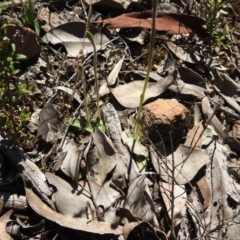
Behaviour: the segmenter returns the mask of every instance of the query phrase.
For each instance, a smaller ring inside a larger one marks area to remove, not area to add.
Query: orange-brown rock
[[[174,99],[159,99],[155,101],[144,106],[142,114],[142,130],[147,132],[148,136],[153,142],[157,142],[161,141],[161,137],[165,141],[169,141],[170,137],[169,132],[171,132],[171,136],[173,141],[181,138],[186,135],[186,127],[189,122],[189,112],[187,108],[176,100]]]

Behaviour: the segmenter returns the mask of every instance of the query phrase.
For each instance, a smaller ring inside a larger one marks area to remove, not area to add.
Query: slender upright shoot
[[[98,119],[101,120],[101,116],[99,104],[99,89],[98,85],[97,70],[97,53],[96,46],[93,35],[88,31],[87,34],[88,39],[89,39],[93,46],[94,51],[93,52],[94,56],[93,54],[93,66],[95,82],[95,90],[97,99],[96,102],[97,100],[96,106],[97,104],[97,109]]]
[[[144,81],[144,85],[143,90],[140,96],[140,102],[139,107],[137,113],[137,121],[135,131],[135,138],[138,139],[139,135],[139,130],[140,124],[139,122],[141,117],[142,109],[144,101],[145,95],[147,89],[150,73],[152,65],[152,61],[154,48],[155,32],[156,26],[156,18],[157,10],[158,0],[152,0],[153,4],[152,23],[152,29],[151,33],[150,46],[148,58],[147,73]]]
[[[84,68],[79,62],[77,73],[80,78],[81,78],[83,86],[84,101],[84,105],[86,117],[87,124],[91,129],[91,122],[89,116],[89,112],[87,100],[87,90],[85,78],[84,73]]]

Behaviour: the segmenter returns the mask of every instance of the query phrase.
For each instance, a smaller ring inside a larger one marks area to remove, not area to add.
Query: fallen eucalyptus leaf
[[[123,131],[122,136],[123,143],[128,146],[128,147],[134,154],[143,156],[147,158],[148,156],[148,151],[146,147],[142,145],[139,141],[137,141],[131,137],[129,137],[126,131]]]
[[[156,30],[165,32],[169,35],[178,34],[182,34],[195,33],[202,37],[207,37],[206,29],[202,28],[206,21],[198,17],[187,15],[175,13],[167,13],[159,11],[158,10],[156,20]],[[110,28],[129,28],[138,27],[150,29],[152,28],[152,11],[145,11],[143,12],[132,12],[120,15],[116,17],[103,20],[94,21],[100,23],[105,23]]]
[[[139,0],[124,1],[120,0],[85,0],[85,1],[88,5],[99,6],[106,7],[110,9],[113,8],[119,9],[124,10],[122,9],[127,9],[132,2],[140,3],[139,2]]]
[[[116,64],[111,72],[107,78],[107,81],[103,81],[105,82],[100,86],[99,91],[99,96],[103,96],[109,93],[110,92],[109,87],[109,86],[114,85],[117,79],[118,75],[123,63],[124,59],[124,56],[123,58],[119,60],[117,64]]]
[[[122,226],[119,225],[114,228],[108,223],[104,222],[92,221],[87,220],[89,219],[79,218],[74,218],[65,216],[59,213],[54,211],[41,201],[41,199],[35,194],[34,194],[32,190],[28,188],[26,188],[26,194],[27,200],[30,206],[35,212],[41,216],[50,220],[57,223],[58,224],[65,227],[77,230],[79,230],[91,233],[102,234],[111,234],[118,235],[122,234]]]
[[[237,83],[227,75],[222,73],[220,73],[215,69],[213,72],[214,78],[216,82],[216,86],[214,86],[214,87],[228,104],[230,106],[236,111],[239,113],[240,113],[240,107],[238,103],[237,102],[236,98],[240,96],[240,85]]]
[[[180,76],[180,79],[184,81],[186,83],[197,85],[204,83],[204,80],[199,74],[192,70],[188,68],[182,67],[178,67],[178,71]]]
[[[125,206],[124,207],[130,210],[134,216],[139,218],[143,221],[144,221],[148,222],[154,226],[159,226],[158,220],[157,220],[155,208],[152,200],[150,191],[145,183],[145,177],[147,176],[141,175],[140,175],[133,181],[129,187],[126,198]]]
[[[90,194],[84,189],[80,187],[77,183],[71,183],[71,184],[67,182],[61,178],[49,172],[45,173],[47,179],[49,183],[55,187],[56,187],[57,191],[54,193],[55,205],[58,211],[62,214],[66,216],[87,218],[86,206],[87,202],[90,204],[92,209],[94,210],[94,206],[92,202]]]
[[[134,81],[127,84],[121,85],[113,89],[111,89],[111,91],[114,96],[121,105],[127,108],[135,108],[139,106],[140,100],[140,96],[142,92],[144,84],[144,81]],[[164,92],[175,80],[177,75],[177,71],[175,69],[174,71],[160,81],[156,82],[149,82],[148,85],[145,95],[144,102],[149,99],[158,96]]]
[[[210,161],[209,157],[205,152],[189,147],[180,144],[176,151],[172,154],[165,158],[160,159],[155,155],[154,157],[154,152],[151,153],[152,158],[156,158],[152,162],[155,169],[162,179],[170,184],[172,181],[172,172],[174,167],[174,175],[176,184],[182,185],[190,182],[194,178],[197,173],[204,165]],[[174,166],[173,165],[173,155],[174,157]]]
[[[88,38],[84,38],[85,28],[86,28],[86,24],[82,22],[70,22],[58,26],[58,27],[52,29],[48,32],[47,32],[43,38],[44,42],[50,42],[53,44],[58,44],[60,43],[64,45],[68,53],[68,56],[72,57],[76,57],[80,54],[86,55],[89,53],[93,52],[93,46],[91,42],[90,42]],[[94,27],[90,25],[89,30],[93,36],[94,37],[95,45],[97,51],[101,48],[102,48],[104,44],[108,42],[109,40],[105,35],[100,32]]]
[[[64,153],[63,163],[62,161],[61,167],[60,167],[63,172],[72,179],[72,180],[77,182],[79,175],[79,171],[80,163],[79,154],[77,146],[73,140],[74,139],[69,140],[65,140],[62,149],[63,154],[65,151],[66,155]]]
[[[180,79],[178,79],[175,83],[168,87],[170,88],[167,88],[171,91],[175,92],[179,94],[190,95],[196,96],[196,97],[201,99],[205,97],[205,89],[202,87],[191,84],[188,84],[184,82]]]
[[[213,128],[209,125],[203,135],[203,143],[206,147],[205,150],[211,159],[211,164],[208,164],[206,170],[206,178],[208,183],[211,188],[212,198],[209,206],[204,213],[205,224],[204,231],[212,229],[219,226],[219,224],[226,223],[221,228],[222,231],[214,231],[209,234],[209,237],[214,238],[226,238],[233,239],[240,235],[240,226],[239,228],[240,217],[237,211],[237,207],[240,200],[240,185],[232,179],[228,172],[228,159],[230,158],[228,149],[224,146],[219,143],[215,140],[216,133]]]
[[[185,187],[184,185],[180,186],[181,185],[172,185],[172,183],[166,183],[161,181],[159,184],[160,185],[160,189],[163,200],[167,209],[167,214],[168,212],[169,217],[173,222],[174,226],[177,226],[182,220],[186,214],[187,210],[186,204],[187,200],[187,196],[186,192]],[[174,207],[173,212],[173,219],[171,219],[171,212],[173,207]],[[174,196],[172,196],[172,192],[174,192]]]
[[[167,42],[167,45],[170,50],[180,59],[186,62],[193,63],[200,61],[200,57],[197,55],[186,51],[186,50],[179,46],[174,44],[175,43],[170,42]]]
[[[187,138],[184,145],[188,147],[192,147],[196,148],[201,149],[202,143],[202,136],[201,136],[204,130],[204,128],[202,122],[199,122],[198,124],[194,126],[191,130],[189,130],[187,137]]]
[[[114,148],[112,143],[110,139],[100,130],[96,128],[93,133],[92,136],[92,145],[87,155],[86,163],[88,180],[92,182],[94,182],[102,186],[107,176],[113,169],[116,165],[116,156]]]
[[[203,200],[202,210],[205,211],[207,209],[211,202],[212,197],[212,193],[208,182],[206,178],[206,176],[203,176],[202,178],[197,181],[196,182],[196,186],[197,184],[200,193]]]

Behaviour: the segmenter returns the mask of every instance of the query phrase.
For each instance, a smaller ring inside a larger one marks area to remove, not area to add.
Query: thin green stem
[[[137,121],[135,131],[135,138],[137,139],[139,136],[140,120],[143,106],[145,95],[147,88],[150,74],[152,65],[152,61],[154,49],[155,36],[156,22],[156,16],[157,10],[158,0],[153,0],[153,5],[152,24],[152,32],[150,42],[150,46],[148,58],[148,63],[146,77],[145,77],[143,90],[140,96],[140,102],[139,107],[137,113]]]
[[[88,39],[89,39],[92,44],[94,50],[93,53],[94,53],[93,56],[93,66],[95,82],[95,89],[97,100],[97,104],[96,102],[97,108],[98,119],[101,120],[101,117],[99,103],[99,89],[98,85],[97,68],[97,53],[96,46],[93,35],[88,31],[87,34]]]
[[[86,117],[87,123],[90,128],[91,126],[91,122],[89,116],[89,112],[87,100],[87,96],[86,83],[84,73],[84,68],[80,63],[78,66],[78,73],[77,73],[81,78],[83,86],[84,101],[84,105]]]

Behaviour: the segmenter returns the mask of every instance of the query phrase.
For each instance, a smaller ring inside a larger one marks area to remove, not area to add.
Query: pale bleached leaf
[[[196,96],[196,97],[201,99],[205,97],[205,89],[202,87],[196,85],[190,84],[188,84],[184,82],[180,79],[178,79],[175,83],[168,87],[170,88],[167,88],[171,91],[175,92],[179,94],[190,95]]]
[[[187,209],[186,204],[187,200],[187,196],[186,192],[185,187],[184,185],[180,186],[181,185],[174,185],[167,183],[161,181],[159,184],[160,185],[160,189],[163,200],[167,209],[167,214],[168,212],[169,217],[173,222],[174,226],[177,226],[182,220],[185,217]],[[171,217],[172,209],[173,207],[173,219],[171,219]],[[174,195],[171,194],[174,193]]]
[[[121,105],[127,108],[135,108],[139,106],[140,100],[140,95],[142,94],[144,83],[144,81],[134,81],[127,84],[121,85],[113,89],[111,89],[111,91],[114,96]],[[156,82],[149,82],[147,88],[145,95],[144,102],[149,99],[158,96],[164,92],[175,80],[177,75],[177,71],[175,69],[174,71],[160,81]]]
[[[155,169],[160,175],[163,180],[169,183],[172,183],[173,170],[174,168],[174,178],[176,184],[186,184],[190,182],[196,175],[199,170],[206,164],[210,161],[209,156],[204,152],[200,150],[185,146],[180,144],[176,151],[165,158],[161,159],[157,157],[152,152],[152,162]]]
[[[203,143],[206,147],[206,150],[205,150],[211,159],[211,164],[206,165],[206,178],[209,185],[211,189],[212,197],[211,201],[203,216],[205,223],[205,227],[201,230],[204,232],[208,230],[216,228],[223,223],[228,223],[221,226],[221,231],[214,231],[209,234],[209,238],[233,239],[240,235],[240,226],[239,228],[240,217],[238,213],[237,206],[240,200],[240,185],[232,179],[228,172],[228,168],[229,150],[224,146],[215,140],[216,133],[213,128],[210,124],[205,131],[203,135]],[[192,215],[197,218],[198,218],[196,213],[192,212]]]
[[[86,213],[87,201],[91,206],[92,210],[96,213],[94,209],[94,206],[91,199],[91,195],[86,190],[76,183],[71,183],[71,184],[59,177],[50,172],[46,172],[45,174],[48,181],[48,182],[56,188],[56,192],[53,195],[55,201],[55,205],[58,211],[62,214],[66,216],[72,217],[76,217],[87,218],[87,211]]]
[[[115,84],[120,70],[121,68],[125,57],[123,57],[123,58],[119,60],[117,64],[116,64],[107,78],[107,81],[103,81],[105,82],[100,86],[99,91],[99,96],[103,96],[109,93],[110,93],[109,86],[111,86]]]
[[[180,59],[186,62],[193,63],[200,61],[200,57],[194,53],[193,53],[189,51],[187,51],[181,47],[171,42],[167,42],[167,45],[170,50]]]
[[[86,163],[88,180],[92,182],[94,182],[100,185],[101,186],[104,182],[107,176],[113,169],[116,165],[116,154],[114,149],[113,144],[109,138],[100,130],[96,128],[92,134],[92,142],[89,143],[92,145],[87,155]]]
[[[118,235],[122,234],[122,227],[121,225],[117,225],[114,229],[111,224],[105,222],[89,221],[88,219],[80,218],[75,218],[67,216],[64,216],[64,215],[54,211],[44,203],[41,200],[31,189],[27,188],[26,189],[26,194],[27,200],[30,206],[35,212],[41,216],[54,222],[55,222],[61,226],[63,226],[72,229],[84,231],[89,233],[104,234],[111,234]]]
[[[77,182],[79,175],[79,169],[80,163],[79,152],[76,143],[75,143],[72,138],[71,140],[65,140],[61,151],[65,153],[64,156],[63,161],[60,168],[61,168],[62,171],[73,180]]]
[[[155,208],[152,200],[150,191],[145,182],[145,177],[147,177],[142,175],[140,176],[139,176],[133,181],[129,187],[126,198],[125,206],[124,207],[130,210],[134,216],[139,218],[143,221],[147,221],[155,226],[159,226],[156,216]]]
[[[86,55],[89,53],[93,52],[93,48],[94,49],[92,44],[88,38],[84,38],[85,28],[86,28],[86,24],[82,22],[70,22],[58,26],[58,27],[52,29],[48,32],[47,32],[43,38],[44,42],[50,42],[53,44],[63,44],[68,52],[68,56],[72,57],[76,57],[80,54]],[[96,49],[98,50],[103,47],[103,45],[109,41],[109,40],[105,35],[98,31],[95,27],[91,26],[90,25],[89,30],[92,34],[94,38]]]
[[[117,0],[85,0],[86,3],[90,5],[96,5],[109,8],[115,8],[120,9],[124,10],[122,9],[127,9],[128,7],[131,3],[132,2],[137,2],[138,0],[127,1]]]
[[[128,136],[127,131],[123,131],[122,134],[122,139],[124,144],[127,145],[130,150],[134,153],[138,155],[139,155],[143,156],[148,157],[148,151],[146,147],[142,145],[139,141],[137,141],[131,137]]]
[[[79,94],[73,90],[67,87],[61,86],[57,86],[59,87],[55,87],[55,89],[63,91],[69,94],[71,97],[72,93],[73,95],[74,99],[78,101],[80,105],[81,103],[82,105],[82,101],[81,98]],[[73,93],[74,92],[74,95]]]

